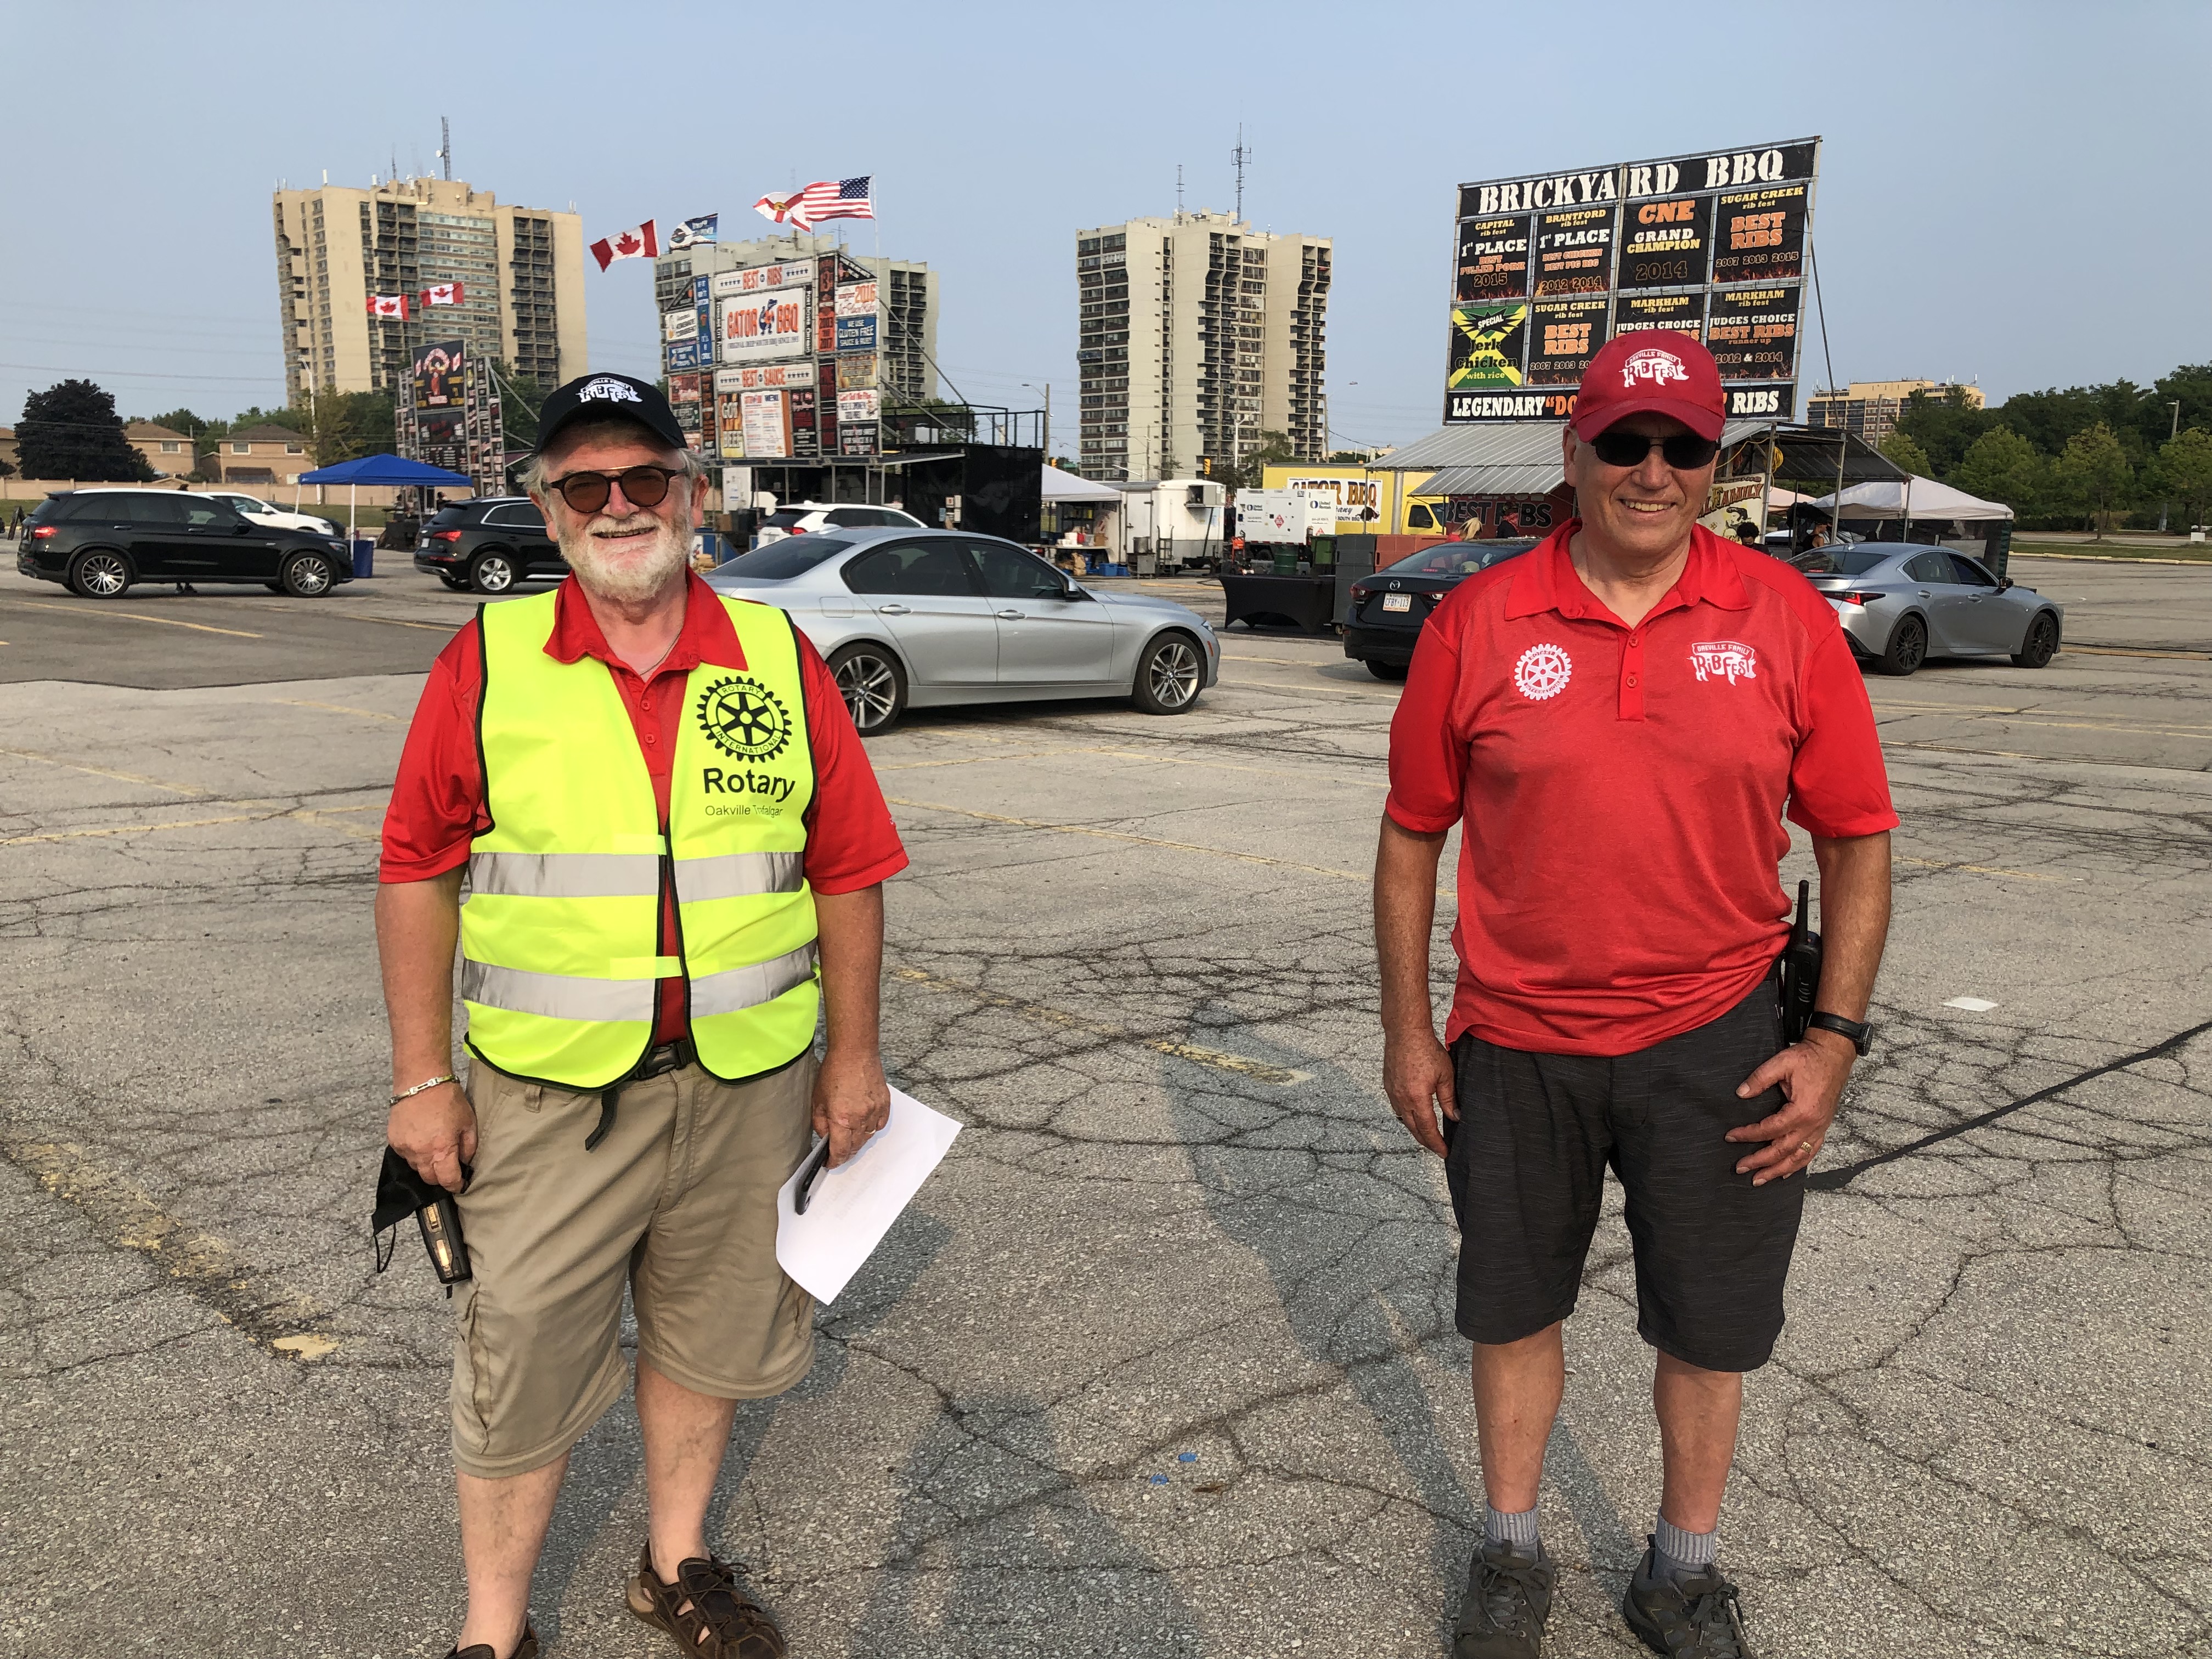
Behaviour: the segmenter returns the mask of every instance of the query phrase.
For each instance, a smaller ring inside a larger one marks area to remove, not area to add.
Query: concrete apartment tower
[[[1081,475],[1109,481],[1216,475],[1258,447],[1262,430],[1285,432],[1299,459],[1321,461],[1328,452],[1324,323],[1334,243],[1328,238],[1258,232],[1231,214],[1203,210],[1079,231],[1077,244]]]
[[[458,338],[548,389],[587,369],[581,221],[576,213],[500,205],[493,194],[461,181],[427,177],[377,183],[367,189],[325,186],[274,192],[275,241],[288,398],[299,404],[314,392],[392,392],[408,384],[411,349],[430,341]],[[408,295],[410,316],[404,324],[366,315],[370,294]],[[458,307],[419,308],[424,288],[461,282],[465,302]]]
[[[872,273],[877,281],[883,331],[878,350],[885,388],[915,402],[937,395],[936,346],[939,305],[938,276],[924,263],[866,255],[846,247],[843,256]],[[840,250],[834,233],[794,231],[791,234],[709,244],[662,256],[656,261],[655,300],[659,312],[679,308],[693,278],[724,270],[836,254]]]

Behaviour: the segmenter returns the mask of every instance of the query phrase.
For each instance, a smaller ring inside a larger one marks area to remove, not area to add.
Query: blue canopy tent
[[[302,474],[298,480],[301,483],[387,486],[459,486],[473,489],[473,481],[466,476],[389,453],[364,456]],[[349,495],[348,532],[349,543],[354,538],[357,487]]]

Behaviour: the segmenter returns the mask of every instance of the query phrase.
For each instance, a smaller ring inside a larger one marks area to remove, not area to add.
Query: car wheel
[[[95,550],[79,555],[68,568],[67,586],[80,595],[89,599],[104,599],[121,597],[131,584],[131,574],[127,560],[121,554],[105,550]]]
[[[908,693],[906,676],[900,663],[888,649],[870,643],[855,643],[833,653],[827,664],[836,680],[857,730],[864,738],[888,731],[904,712]]]
[[[332,586],[335,574],[331,561],[324,555],[308,552],[295,555],[284,564],[280,574],[281,590],[293,597],[313,598],[326,595]]]
[[[469,567],[468,585],[479,593],[489,595],[505,593],[512,589],[518,579],[513,557],[503,551],[493,550],[479,554]]]
[[[1408,665],[1385,662],[1370,658],[1365,663],[1370,673],[1377,679],[1394,682],[1405,680],[1408,672]]]
[[[1203,660],[1197,645],[1185,634],[1172,632],[1161,635],[1148,645],[1139,660],[1133,690],[1133,701],[1142,712],[1161,715],[1182,714],[1194,706],[1203,686]]]
[[[469,578],[441,572],[438,578],[447,590],[457,592],[468,591],[470,585]]]
[[[2045,612],[2038,615],[2030,623],[2021,651],[2012,654],[2012,661],[2017,665],[2033,670],[2046,667],[2058,649],[2060,633],[2059,625],[2054,615]]]
[[[1917,616],[1908,615],[1900,618],[1893,629],[1887,647],[1875,665],[1880,672],[1893,677],[1908,677],[1917,671],[1926,658],[1927,634],[1925,623]]]

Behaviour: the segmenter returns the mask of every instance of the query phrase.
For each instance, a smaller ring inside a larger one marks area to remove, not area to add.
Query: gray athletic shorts
[[[1564,1318],[1574,1310],[1608,1164],[1622,1184],[1635,1263],[1641,1335],[1646,1342],[1693,1365],[1720,1371],[1753,1370],[1767,1362],[1784,1323],[1784,1286],[1799,1224],[1805,1182],[1796,1176],[1757,1187],[1734,1166],[1759,1144],[1727,1142],[1725,1131],[1766,1117],[1784,1103],[1779,1090],[1741,1100],[1735,1088],[1783,1046],[1775,983],[1770,976],[1725,1015],[1646,1049],[1615,1057],[1558,1055],[1503,1048],[1468,1033],[1453,1045],[1459,1121],[1450,1139],[1446,1173],[1462,1238],[1457,1281],[1457,1329],[1477,1344],[1511,1343]]]

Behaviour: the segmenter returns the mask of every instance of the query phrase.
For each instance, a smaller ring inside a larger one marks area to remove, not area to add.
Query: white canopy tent
[[[1122,492],[1109,484],[1084,478],[1073,471],[1046,465],[1042,469],[1042,498],[1045,502],[1089,502],[1119,505],[1122,498]]]
[[[1814,500],[1813,504],[1834,515],[1847,518],[1884,520],[1916,520],[1983,522],[2013,519],[2013,509],[2002,504],[1984,501],[1933,480],[1916,476],[1901,480],[1871,480]]]

